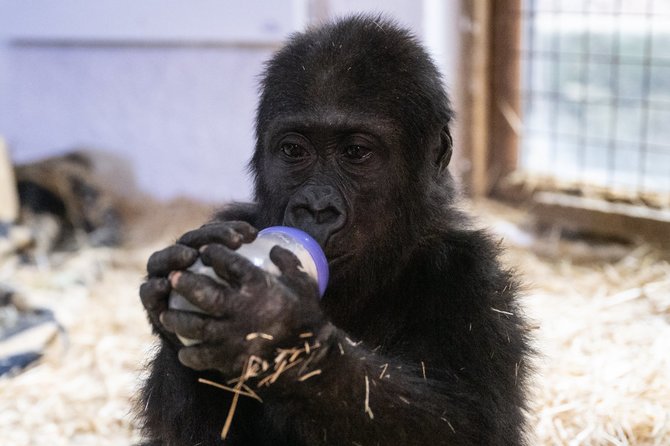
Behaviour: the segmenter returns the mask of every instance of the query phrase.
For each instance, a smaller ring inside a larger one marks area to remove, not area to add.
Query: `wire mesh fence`
[[[597,186],[641,194],[670,195],[670,0],[523,0],[519,16],[522,27],[522,40],[520,49],[523,128],[520,151],[520,167],[526,172],[574,183]]]

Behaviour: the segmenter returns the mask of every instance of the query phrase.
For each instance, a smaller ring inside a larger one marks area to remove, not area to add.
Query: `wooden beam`
[[[503,178],[517,169],[521,129],[520,64],[521,28],[521,0],[494,0],[490,11],[491,17],[490,22],[491,32],[489,81],[490,79],[489,127],[487,178],[487,192],[495,189]]]
[[[534,195],[532,213],[541,224],[554,225],[576,231],[631,240],[642,238],[665,247],[670,247],[670,210],[653,209],[643,206],[620,203],[612,203],[605,200],[572,196],[560,193],[546,192],[541,192]]]

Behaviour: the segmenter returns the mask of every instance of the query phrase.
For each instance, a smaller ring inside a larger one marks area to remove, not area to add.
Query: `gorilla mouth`
[[[330,264],[334,264],[338,262],[340,262],[348,258],[352,257],[352,255],[343,253],[344,254],[327,255],[328,263]]]
[[[343,262],[352,261],[355,257],[354,253],[348,252],[350,253],[326,253],[327,260],[330,267],[332,268],[340,266]]]

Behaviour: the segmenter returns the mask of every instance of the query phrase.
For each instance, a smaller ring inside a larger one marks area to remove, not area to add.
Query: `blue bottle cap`
[[[259,231],[259,235],[278,233],[285,234],[290,237],[299,241],[311,256],[315,264],[317,272],[317,280],[320,296],[324,295],[328,283],[329,275],[329,270],[327,258],[319,245],[310,235],[303,231],[292,227],[282,226],[272,226]]]

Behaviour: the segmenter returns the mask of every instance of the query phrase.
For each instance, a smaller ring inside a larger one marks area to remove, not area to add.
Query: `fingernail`
[[[172,287],[175,287],[180,278],[183,272],[179,271],[173,271],[169,274],[168,278]]]

